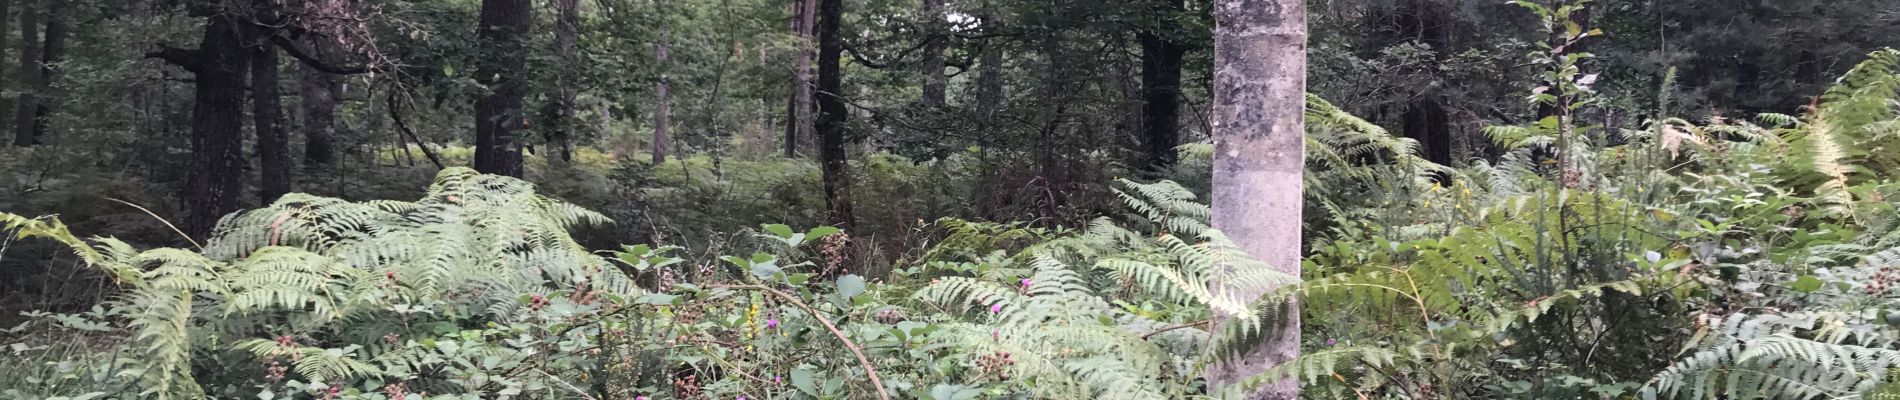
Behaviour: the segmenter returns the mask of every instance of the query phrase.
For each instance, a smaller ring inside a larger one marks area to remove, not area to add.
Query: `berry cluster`
[[[1867,294],[1871,296],[1885,296],[1891,293],[1893,286],[1896,281],[1900,281],[1900,274],[1895,274],[1891,267],[1883,267],[1875,272],[1872,277],[1872,281],[1864,288]]]
[[[1008,368],[1014,365],[1015,361],[1010,353],[1003,351],[998,351],[977,357],[976,361],[976,365],[978,369],[983,376],[994,376],[999,380],[1007,380],[1009,377],[1007,372]]]

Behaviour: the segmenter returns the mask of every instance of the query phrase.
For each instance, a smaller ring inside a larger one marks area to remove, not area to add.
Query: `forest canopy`
[[[0,300],[0,399],[1026,399],[1291,398],[1340,399],[1879,399],[1900,396],[1900,272],[1900,2],[1873,0],[0,0]]]

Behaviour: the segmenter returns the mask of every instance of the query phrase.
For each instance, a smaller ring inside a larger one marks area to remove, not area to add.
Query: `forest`
[[[151,399],[930,399],[1900,399],[1900,112],[1900,1],[1863,0],[0,0],[0,399]]]

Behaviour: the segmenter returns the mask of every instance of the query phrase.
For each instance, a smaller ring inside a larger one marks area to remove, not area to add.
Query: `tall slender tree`
[[[59,70],[55,67],[62,62],[66,53],[66,43],[70,34],[71,22],[71,2],[63,1],[56,1],[49,4],[45,17],[46,23],[44,42],[39,66],[38,95],[31,121],[31,143],[37,143],[45,138],[49,129],[48,119],[52,112],[54,104],[60,100],[53,84],[57,81]]]
[[[1185,10],[1181,0],[1164,0],[1155,7],[1153,14],[1160,17],[1153,28],[1143,30],[1137,34],[1142,52],[1142,117],[1143,147],[1148,156],[1148,169],[1158,170],[1174,165],[1178,158],[1175,148],[1181,145],[1179,129],[1182,70],[1188,46],[1181,41],[1181,26],[1175,19]]]
[[[253,131],[256,137],[255,148],[261,170],[259,192],[261,202],[268,205],[292,190],[290,150],[287,135],[282,126],[280,84],[280,65],[277,47],[268,42],[261,41],[252,50],[250,65],[252,96]],[[260,36],[273,34],[259,26]]]
[[[812,139],[812,80],[813,37],[816,9],[819,0],[794,0],[795,13],[792,23],[792,28],[798,48],[793,79],[793,87],[788,106],[784,148],[786,158],[797,157],[797,146]]]
[[[206,238],[223,215],[237,210],[244,179],[242,145],[243,141],[242,122],[248,56],[244,38],[245,22],[238,16],[230,15],[214,2],[201,2],[192,4],[191,13],[207,18],[198,49],[164,48],[146,55],[180,66],[193,74],[194,97],[191,119],[191,164],[182,198],[186,212],[185,233],[198,238]]]
[[[919,25],[925,29],[921,71],[923,83],[922,103],[927,106],[941,106],[947,101],[947,78],[944,71],[946,64],[944,52],[950,39],[945,12],[945,0],[922,0],[922,14],[924,19]]]
[[[562,74],[560,93],[553,136],[553,145],[557,148],[560,161],[570,161],[572,156],[572,145],[576,129],[578,89],[574,71],[578,70],[581,62],[578,56],[577,48],[580,23],[580,0],[555,0],[558,17],[556,24],[556,45],[561,59],[566,65]]]
[[[298,114],[297,120],[304,138],[304,167],[309,168],[319,168],[326,167],[334,163],[336,158],[336,111],[345,86],[342,77],[322,71],[315,67],[302,64],[298,70],[300,99],[297,110]],[[324,48],[322,39],[312,41],[318,49]]]
[[[659,32],[659,37],[656,43],[656,58],[661,69],[656,84],[656,108],[654,112],[654,134],[651,150],[651,161],[655,166],[664,162],[668,151],[667,147],[670,113],[670,51],[669,47],[671,23],[664,0],[659,8],[660,27]]]
[[[1215,142],[1212,203],[1214,227],[1229,236],[1243,250],[1279,270],[1296,276],[1300,273],[1302,193],[1304,158],[1304,118],[1307,34],[1304,0],[1215,0],[1214,71],[1212,117]],[[1222,386],[1267,370],[1299,356],[1300,327],[1298,303],[1293,303],[1277,314],[1264,333],[1268,342],[1233,360],[1208,370],[1209,385]],[[1255,399],[1289,400],[1298,398],[1299,380],[1286,379],[1263,386],[1246,398]],[[1264,293],[1238,293],[1247,299]]]
[[[14,142],[15,146],[28,146],[38,142],[34,134],[33,114],[36,109],[41,80],[40,76],[42,59],[40,53],[42,43],[40,39],[40,17],[46,2],[39,0],[25,0],[18,14],[21,34],[21,49],[19,55],[18,85],[23,89],[15,104],[15,112],[13,120]]]
[[[9,31],[11,19],[7,18],[11,13],[12,5],[15,0],[0,0],[0,55],[5,53],[7,41],[3,39],[4,33]],[[7,88],[8,81],[3,69],[0,69],[0,89]],[[0,97],[0,110],[4,110],[7,103],[3,97]],[[0,121],[0,128],[4,128],[4,121]],[[16,137],[16,145],[19,144]]]
[[[841,95],[842,77],[840,59],[843,55],[844,45],[840,34],[845,0],[817,0],[819,4],[816,33],[819,43],[817,58],[818,74],[816,85],[818,109],[816,126],[823,185],[828,207],[828,222],[833,226],[849,230],[855,225],[851,191],[852,185],[846,151],[847,138],[845,133],[848,111]]]
[[[523,174],[522,148],[516,136],[523,127],[524,76],[527,54],[526,40],[532,23],[532,2],[528,0],[482,0],[478,24],[478,37],[480,41],[475,79],[489,90],[476,103],[476,140],[475,169],[485,173],[519,177]]]

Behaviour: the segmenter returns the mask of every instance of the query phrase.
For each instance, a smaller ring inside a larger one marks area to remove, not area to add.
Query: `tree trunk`
[[[54,103],[59,100],[53,84],[59,76],[54,66],[61,62],[66,53],[66,42],[70,29],[69,16],[70,2],[56,1],[48,5],[44,43],[36,89],[39,93],[36,97],[30,128],[31,140],[28,144],[36,144],[44,140],[49,129],[48,119],[52,112]]]
[[[1180,146],[1179,115],[1183,61],[1187,50],[1186,46],[1171,36],[1178,34],[1175,23],[1170,18],[1163,21],[1159,32],[1145,31],[1138,34],[1142,50],[1142,125],[1144,149],[1147,154],[1147,170],[1159,171],[1176,164],[1178,157],[1176,147]],[[1171,1],[1166,9],[1172,11],[1181,8],[1180,3]]]
[[[577,71],[581,63],[577,55],[577,43],[580,23],[579,0],[555,0],[559,15],[556,28],[556,43],[560,57],[566,64],[563,74],[562,84],[553,139],[554,145],[558,149],[559,161],[572,161],[572,143],[576,132],[578,86],[576,82]]]
[[[925,31],[921,71],[923,78],[922,104],[933,107],[944,105],[947,99],[944,53],[949,39],[946,17],[944,13],[945,0],[923,0],[923,15],[925,19],[920,25]]]
[[[794,74],[793,91],[788,108],[788,123],[785,140],[785,157],[790,158],[797,157],[797,148],[800,143],[807,143],[811,141],[813,125],[812,116],[813,99],[812,90],[812,80],[813,36],[818,0],[795,0],[796,14],[792,24],[798,47],[798,57]]]
[[[1280,271],[1298,276],[1302,249],[1301,231],[1306,41],[1307,37],[1305,7],[1302,0],[1216,0],[1213,122],[1215,143],[1212,202],[1214,227],[1224,232],[1243,250]],[[1300,340],[1299,308],[1296,302],[1269,317],[1263,344],[1238,358],[1209,369],[1207,376],[1211,386],[1218,387],[1264,371],[1298,357]],[[1246,396],[1250,399],[1297,399],[1299,390],[1299,379],[1286,379],[1266,385]],[[1260,291],[1238,293],[1248,300],[1261,295]]]
[[[291,171],[292,165],[289,154],[288,140],[281,124],[280,67],[277,48],[269,43],[264,43],[253,48],[250,68],[253,112],[253,130],[257,139],[254,150],[260,161],[261,172],[260,199],[262,204],[270,204],[292,190]]]
[[[670,114],[669,69],[670,52],[668,47],[670,38],[670,17],[666,13],[666,8],[662,4],[660,14],[662,20],[660,24],[659,38],[656,45],[656,57],[661,70],[656,86],[656,108],[654,112],[654,136],[651,149],[651,163],[656,166],[664,162],[668,151],[667,146]]]
[[[842,80],[840,60],[843,52],[843,43],[840,31],[844,0],[816,0],[820,2],[816,34],[819,40],[818,62],[818,75],[816,84],[818,109],[816,126],[823,185],[828,207],[828,224],[849,231],[855,224],[851,192],[851,179],[847,160],[845,130],[848,111],[841,96]]]
[[[491,91],[476,102],[476,142],[475,169],[484,173],[520,177],[523,173],[522,149],[515,137],[517,131],[523,128],[523,80],[527,51],[525,44],[532,21],[532,3],[528,0],[483,0],[479,20],[479,57],[475,79]]]
[[[15,135],[14,144],[18,146],[29,146],[37,143],[38,139],[34,134],[32,119],[37,106],[37,96],[40,87],[41,57],[40,52],[42,44],[39,37],[40,21],[40,13],[45,4],[39,0],[28,0],[23,3],[20,11],[21,49],[20,53],[19,86],[22,90],[15,105],[15,117],[12,121]]]
[[[233,16],[213,15],[207,21],[200,48],[192,51],[173,50],[157,55],[194,73],[194,95],[191,136],[191,165],[183,198],[186,212],[186,233],[197,238],[207,238],[221,217],[238,209],[244,174],[242,117],[244,103],[247,56],[240,25]]]
[[[15,2],[12,0],[0,0],[0,54],[4,54],[6,47],[6,41],[3,34],[10,29],[9,23],[12,21],[6,16],[11,15],[11,5]],[[6,83],[6,76],[3,68],[0,68],[0,91],[8,87]],[[0,96],[0,110],[5,110],[8,104],[4,96]],[[4,131],[4,121],[0,121],[0,131]],[[16,146],[18,137],[16,135]]]
[[[336,110],[342,94],[343,84],[341,77],[320,71],[308,65],[302,65],[299,72],[300,88],[299,121],[305,141],[304,156],[305,168],[320,168],[329,166],[335,162],[336,120]]]
[[[1443,165],[1451,165],[1453,158],[1452,136],[1447,112],[1436,97],[1431,95],[1421,95],[1410,103],[1407,110],[1403,115],[1402,131],[1405,137],[1417,140],[1420,144],[1421,155],[1429,161]]]
[[[997,126],[996,113],[1005,102],[1003,92],[1004,50],[1000,38],[988,38],[984,44],[978,65],[977,101],[980,135],[995,135]],[[993,29],[992,25],[998,19],[988,14],[980,18],[986,29]]]

